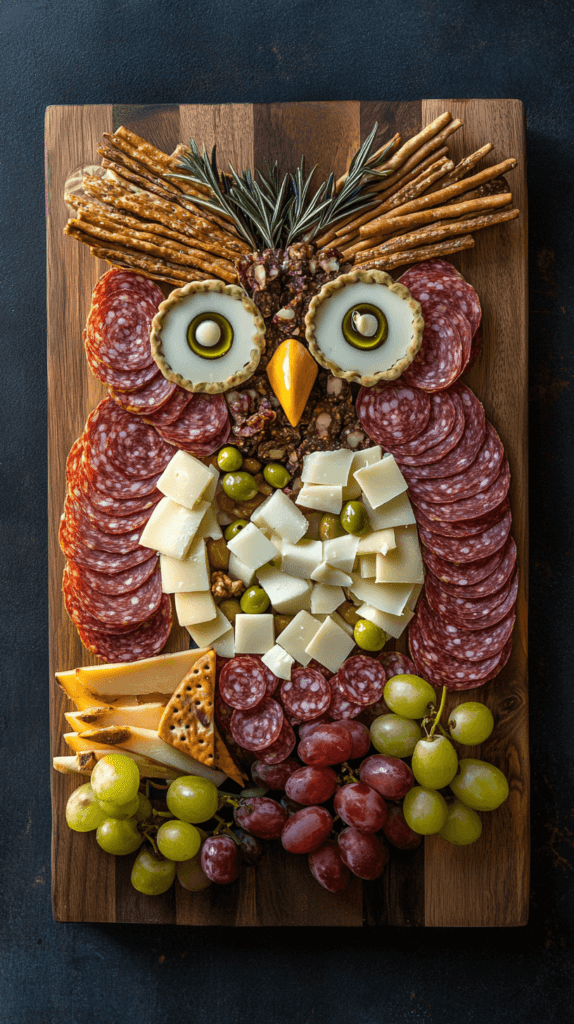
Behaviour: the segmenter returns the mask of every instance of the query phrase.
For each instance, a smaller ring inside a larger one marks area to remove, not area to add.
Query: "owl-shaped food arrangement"
[[[476,291],[444,257],[474,246],[474,231],[518,217],[504,174],[516,164],[513,159],[476,171],[490,144],[455,164],[448,156],[448,137],[462,126],[446,112],[405,143],[398,135],[375,151],[376,124],[342,177],[315,186],[303,158],[295,173],[224,170],[192,141],[169,156],[123,128],[103,138],[101,167],[91,167],[65,199],[74,212],[65,230],[112,265],[94,289],[83,341],[90,370],[108,391],[70,451],[60,542],[66,561],[63,582],[64,603],[84,645],[103,665],[58,676],[76,707],[67,741],[77,757],[55,758],[55,768],[93,775],[69,805],[68,824],[79,831],[97,828],[99,845],[110,853],[138,852],[132,881],[141,892],[165,892],[181,861],[183,887],[232,882],[262,839],[280,839],[287,851],[308,854],[311,872],[325,888],[339,892],[354,874],[366,880],[379,877],[388,857],[386,842],[408,849],[430,832],[462,845],[480,837],[480,810],[495,810],[509,792],[502,772],[483,761],[458,758],[452,742],[479,743],[493,730],[492,714],[483,703],[467,702],[440,725],[447,692],[472,689],[493,680],[509,659],[518,583],[508,495],[510,473],[502,442],[462,376],[481,354],[481,305]],[[173,779],[166,803],[174,818],[158,824],[141,790],[140,777]],[[194,825],[212,821],[226,776],[244,792],[227,798],[242,840],[223,819],[202,833]],[[172,599],[178,623],[188,630],[195,648],[161,656],[172,627]],[[95,707],[95,696],[112,695],[120,706]],[[410,656],[392,648],[406,636]],[[243,791],[249,770],[256,789]]]

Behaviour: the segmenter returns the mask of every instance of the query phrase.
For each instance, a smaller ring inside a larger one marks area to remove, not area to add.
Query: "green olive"
[[[268,484],[272,485],[274,488],[279,489],[286,487],[290,479],[290,475],[285,467],[279,463],[271,462],[266,465],[263,471],[263,475]]]
[[[226,473],[222,480],[222,486],[226,495],[237,502],[247,501],[253,498],[258,492],[258,488],[257,483],[251,474],[239,471]]]
[[[229,551],[223,538],[214,539],[209,537],[206,543],[209,562],[212,568],[218,570],[226,570],[229,563]]]
[[[240,600],[240,607],[242,612],[246,614],[261,614],[265,612],[270,604],[269,598],[265,591],[260,586],[251,586],[245,591]]]
[[[187,339],[190,349],[198,356],[208,359],[218,359],[229,351],[233,343],[234,332],[231,323],[223,315],[213,312],[203,312],[194,317],[187,329]],[[209,336],[211,335],[211,339],[207,340],[205,333]],[[207,331],[203,328],[202,324],[206,325]]]
[[[293,616],[283,614],[275,613],[274,616],[275,633],[277,637],[289,624],[293,620]]]
[[[224,534],[225,540],[229,541],[231,540],[248,525],[248,521],[245,519],[237,519],[225,529]]]
[[[369,303],[363,303],[350,308],[345,315],[342,325],[343,334],[347,342],[352,346],[361,350],[374,350],[384,343],[388,334],[388,322],[383,312],[375,306]],[[375,329],[365,332],[358,329],[358,325],[366,322]]]
[[[236,615],[241,612],[241,607],[240,602],[236,599],[225,599],[219,604],[219,608],[229,621],[234,624]]]
[[[362,535],[366,533],[369,528],[369,519],[364,505],[359,501],[349,501],[343,508],[340,518],[341,524],[344,530],[348,533],[356,535]]]
[[[365,619],[359,619],[354,627],[354,638],[357,646],[365,650],[374,652],[382,649],[387,641],[387,637],[384,631],[375,624]]]
[[[344,535],[344,530],[341,524],[341,520],[339,516],[331,513],[327,513],[322,516],[319,526],[319,539],[325,541],[339,537]]]
[[[239,450],[230,445],[221,449],[217,456],[217,464],[220,470],[225,473],[237,471],[242,468],[243,458]]]

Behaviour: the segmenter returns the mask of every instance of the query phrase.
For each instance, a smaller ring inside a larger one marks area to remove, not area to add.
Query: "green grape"
[[[507,780],[503,773],[495,766],[482,760],[470,758],[462,758],[459,763],[459,771],[450,783],[450,787],[457,798],[466,805],[476,810],[485,811],[497,809],[509,796],[509,788]]]
[[[382,715],[373,721],[370,728],[372,742],[377,751],[388,756],[403,758],[410,757],[417,743],[421,739],[422,733],[420,727],[416,721],[391,713]]]
[[[237,502],[242,502],[247,501],[254,497],[258,492],[258,486],[253,476],[247,472],[243,471],[237,472],[228,472],[222,479],[222,487],[226,495]]]
[[[120,753],[112,753],[99,760],[92,771],[91,778],[92,789],[98,799],[116,804],[127,804],[136,797],[140,783],[140,774],[136,763],[127,755]]]
[[[201,836],[191,823],[179,820],[174,821],[168,821],[161,825],[157,833],[157,845],[163,856],[174,861],[185,861],[195,856],[201,846]]]
[[[209,820],[216,813],[219,803],[219,796],[216,786],[209,780],[196,776],[180,776],[172,782],[167,793],[166,801],[169,809],[176,817],[183,821],[195,824]]]
[[[263,471],[263,475],[266,482],[278,490],[286,487],[290,479],[290,475],[285,467],[279,463],[271,462],[266,465]]]
[[[246,614],[261,614],[265,612],[269,606],[270,602],[269,597],[261,586],[254,585],[245,590],[240,600],[240,607],[242,612]]]
[[[448,785],[457,772],[458,762],[456,751],[448,739],[440,735],[435,735],[430,739],[422,739],[417,743],[412,756],[412,771],[418,783],[427,789],[441,789]]]
[[[217,456],[217,462],[219,469],[223,472],[233,472],[241,469],[243,462],[242,456],[238,449],[232,446],[228,446],[221,449]]]
[[[452,711],[449,717],[448,725],[452,738],[458,742],[467,745],[477,745],[485,741],[492,733],[494,726],[494,720],[490,709],[485,705],[479,702],[470,701],[461,704]]]
[[[66,807],[66,822],[71,829],[78,832],[87,832],[95,830],[104,821],[106,817],[97,800],[90,784],[86,783],[75,790],[68,799]]]
[[[98,802],[106,818],[113,818],[119,820],[126,820],[135,816],[139,808],[139,794],[136,794],[136,797],[127,804],[117,804],[113,802],[100,800]]]
[[[390,709],[401,716],[413,719],[422,719],[428,712],[429,704],[436,704],[436,694],[434,688],[422,678],[412,674],[401,674],[391,677],[385,684],[383,695],[385,702]]]
[[[224,532],[225,540],[229,541],[234,539],[237,535],[242,530],[248,525],[248,520],[242,519],[237,519],[227,527]]]
[[[429,835],[440,831],[446,821],[448,808],[444,797],[437,791],[419,786],[415,786],[408,791],[404,798],[403,805],[403,812],[406,822],[413,831],[423,835]]]
[[[476,811],[456,799],[448,805],[447,820],[438,833],[442,838],[455,845],[468,845],[477,841],[480,837],[482,830],[482,821]]]
[[[159,859],[150,849],[146,847],[138,853],[133,865],[131,875],[131,883],[136,890],[145,895],[159,895],[167,891],[174,882],[176,869],[173,860]]]
[[[153,812],[153,808],[151,802],[148,797],[141,793],[138,793],[138,802],[139,806],[135,814],[136,821],[141,821],[152,816]]]
[[[104,851],[114,855],[125,855],[135,852],[143,841],[143,837],[139,831],[135,819],[121,820],[113,818],[106,818],[98,828],[96,834],[97,842]]]
[[[384,646],[387,640],[387,636],[383,630],[375,624],[365,619],[359,619],[354,626],[354,637],[356,644],[361,648],[373,652],[381,650]]]

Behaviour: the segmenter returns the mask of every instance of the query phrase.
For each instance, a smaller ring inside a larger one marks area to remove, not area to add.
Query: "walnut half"
[[[219,571],[214,571],[211,575],[211,590],[215,598],[218,600],[233,598],[238,598],[245,590],[245,586],[241,580],[232,580],[226,573]]]

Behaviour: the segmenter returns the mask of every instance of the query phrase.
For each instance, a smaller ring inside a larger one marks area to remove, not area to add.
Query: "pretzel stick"
[[[389,170],[394,171],[401,167],[412,154],[423,146],[428,141],[436,136],[452,119],[450,112],[445,112],[428,125],[404,144],[391,158],[381,165],[380,170]]]
[[[98,154],[104,158],[124,166],[131,171],[177,195],[181,194],[176,185],[171,183],[161,176],[156,175],[151,172],[142,164],[137,160],[132,158],[122,150],[114,145],[113,136],[109,133],[104,133],[103,136],[104,141],[97,150]]]
[[[472,235],[464,235],[440,243],[398,253],[360,264],[359,269],[380,269],[388,271],[400,266],[419,262],[472,248],[475,244]]]
[[[89,252],[96,257],[105,260],[113,265],[138,270],[146,276],[154,278],[160,278],[178,286],[182,286],[190,280],[205,280],[210,279],[208,275],[196,270],[192,275],[181,274],[174,270],[168,262],[157,260],[141,255],[135,255],[131,253],[126,253],[120,248],[111,247],[107,248],[92,246]]]
[[[420,229],[387,241],[379,247],[361,253],[360,257],[356,259],[355,263],[361,262],[419,246],[424,243],[431,243],[449,237],[463,234],[512,220],[519,216],[519,209],[511,209],[490,214],[478,215],[474,217],[452,222],[437,222]]]
[[[411,182],[402,188],[390,198],[385,201],[379,209],[383,212],[390,210],[403,205],[405,201],[409,201],[423,194],[436,181],[444,177],[449,171],[453,170],[454,165],[453,161],[443,158],[435,163],[431,164],[429,168]]]
[[[177,167],[178,160],[160,150],[121,125],[112,136],[114,145],[131,157],[135,158],[146,167],[157,175],[162,176],[175,170],[182,170]],[[178,186],[182,192],[193,195],[208,194],[210,190],[206,187],[200,187],[195,184],[191,185],[182,180],[180,185],[178,180]]]
[[[497,209],[512,202],[512,193],[505,193],[497,196],[486,197],[420,211],[386,220],[380,220],[378,234],[395,235],[403,234],[405,230],[410,230],[435,221],[449,218],[454,220],[459,217],[470,215],[475,212],[482,212],[492,209]],[[371,225],[367,225],[361,229],[361,237],[368,237],[362,234]]]
[[[178,202],[181,197],[181,193],[168,190],[160,180],[159,184],[152,180],[152,176],[145,177],[131,170],[126,166],[109,159],[108,157],[104,156],[101,161],[101,166],[108,171],[112,171],[116,180],[119,179],[119,183],[124,183],[128,189],[132,183],[142,190],[157,195],[170,201]]]
[[[439,154],[437,150],[441,149],[440,155],[443,155],[442,148],[446,146],[446,151],[448,154],[447,138],[464,125],[459,119],[454,119],[436,135],[430,139],[417,149],[413,154],[402,166],[398,171],[402,175],[417,166],[422,160],[434,155],[435,160]],[[385,191],[388,185],[393,179],[386,179],[375,187],[378,191]]]
[[[492,143],[488,143],[473,153],[463,159],[456,165],[451,173],[449,173],[445,179],[442,187],[445,187],[458,181],[468,173],[485,156],[492,151],[493,147]]]

